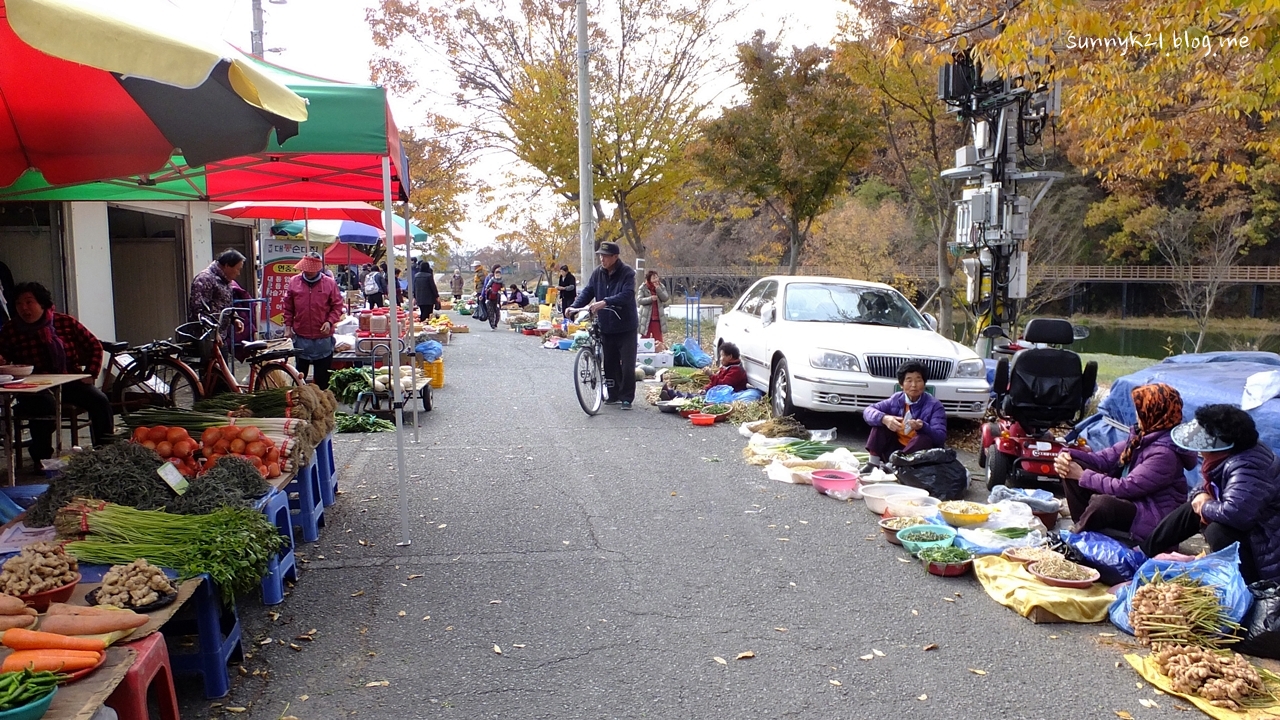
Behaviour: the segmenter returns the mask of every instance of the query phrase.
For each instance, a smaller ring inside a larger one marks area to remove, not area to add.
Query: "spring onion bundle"
[[[837,450],[837,446],[832,445],[824,442],[812,441],[799,441],[781,446],[779,450],[805,460],[814,460],[824,454]]]
[[[82,562],[121,566],[143,557],[154,565],[175,569],[185,578],[207,573],[221,590],[224,600],[229,601],[256,588],[267,571],[268,562],[282,549],[286,542],[272,523],[262,513],[249,509],[225,508],[206,515],[177,515],[156,511],[142,511],[108,503],[100,509],[84,513],[89,531],[85,540],[68,543],[64,549]],[[83,507],[73,507],[74,512],[83,513]]]

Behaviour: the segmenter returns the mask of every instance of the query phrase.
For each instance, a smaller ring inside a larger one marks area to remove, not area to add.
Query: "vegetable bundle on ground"
[[[329,387],[339,401],[348,404],[353,404],[357,402],[359,393],[372,390],[372,374],[368,369],[360,368],[347,368],[333,372],[330,376]]]
[[[337,433],[365,433],[395,431],[395,424],[367,413],[351,415],[340,412],[337,416]]]
[[[84,562],[107,564],[126,564],[143,557],[152,564],[176,570],[185,578],[207,573],[222,591],[224,599],[229,601],[256,588],[266,572],[270,559],[279,553],[286,542],[272,523],[261,513],[253,510],[224,508],[208,515],[177,515],[154,511],[141,511],[109,503],[100,510],[87,513],[87,523],[89,531],[84,540],[66,544],[66,551]]]
[[[1235,711],[1251,708],[1270,708],[1280,701],[1280,678],[1273,673],[1253,667],[1244,657],[1230,651],[1216,651],[1194,646],[1168,644],[1157,646],[1152,655],[1161,673],[1170,678],[1174,691],[1188,695],[1196,695],[1209,701],[1211,705]]]
[[[1136,637],[1144,646],[1160,643],[1190,644],[1213,648],[1235,642],[1236,638],[1231,635],[1239,626],[1230,621],[1214,587],[1184,575],[1168,579],[1158,573],[1134,592],[1129,618]]]

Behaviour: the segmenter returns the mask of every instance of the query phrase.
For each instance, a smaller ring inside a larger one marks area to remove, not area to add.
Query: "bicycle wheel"
[[[302,378],[294,368],[284,363],[274,362],[262,365],[258,370],[253,388],[254,392],[271,389],[297,386],[303,384]]]
[[[126,369],[113,385],[111,400],[114,409],[123,416],[147,407],[191,409],[202,396],[198,379],[187,366],[171,359],[152,360],[145,368],[133,365]]]
[[[575,388],[578,400],[583,410],[590,416],[596,415],[599,411],[603,402],[604,380],[601,366],[592,347],[583,347],[577,354],[574,367]]]

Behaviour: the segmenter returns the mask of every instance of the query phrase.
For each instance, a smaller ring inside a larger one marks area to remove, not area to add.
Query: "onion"
[[[255,441],[247,443],[245,450],[247,454],[257,458],[263,458],[267,451],[265,444],[260,441]]]
[[[231,454],[243,454],[247,445],[245,441],[239,438],[231,440],[229,447]]]
[[[171,443],[167,441],[163,441],[156,444],[154,450],[163,458],[169,458],[173,457],[173,447]]]
[[[164,426],[156,426],[151,428],[148,434],[148,439],[153,442],[158,443],[167,439],[168,428]]]
[[[174,455],[180,457],[185,458],[191,455],[194,449],[194,443],[188,439],[183,439],[172,444],[172,450]]]
[[[142,443],[143,447],[144,447],[150,450],[156,450],[156,443],[148,439]]]
[[[240,432],[239,437],[247,443],[250,443],[259,440],[261,437],[261,432],[259,428],[252,426],[246,426]]]
[[[187,431],[183,428],[179,427],[170,427],[165,438],[170,444],[175,444],[180,441],[189,438]]]
[[[133,430],[132,439],[135,443],[142,443],[148,440],[149,432],[149,428],[145,427],[138,427]]]

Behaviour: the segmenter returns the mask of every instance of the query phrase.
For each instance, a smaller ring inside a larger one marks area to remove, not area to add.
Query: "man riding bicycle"
[[[622,410],[630,410],[635,394],[635,370],[638,332],[638,312],[635,294],[635,270],[621,261],[619,245],[613,242],[602,242],[596,253],[600,258],[600,263],[572,305],[565,310],[567,315],[585,309],[597,316],[601,334],[607,392],[606,404],[620,404]],[[601,314],[600,310],[606,308],[612,311]]]

